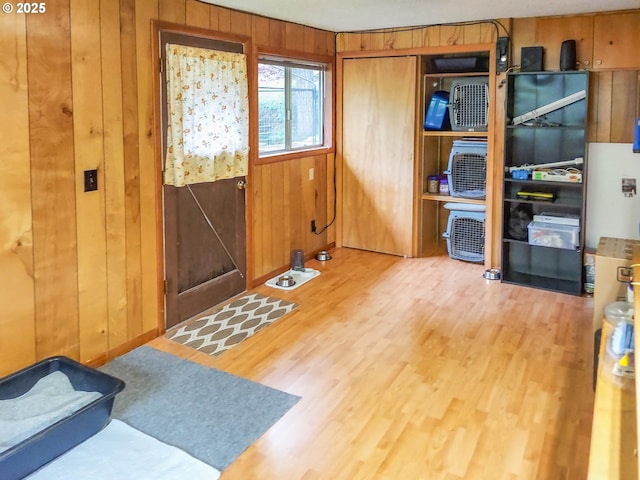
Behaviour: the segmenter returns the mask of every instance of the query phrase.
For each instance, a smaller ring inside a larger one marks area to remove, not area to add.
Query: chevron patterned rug
[[[255,293],[240,298],[226,305],[215,313],[188,321],[178,329],[165,335],[169,339],[186,346],[214,356],[219,354],[238,344],[296,308],[298,304]]]

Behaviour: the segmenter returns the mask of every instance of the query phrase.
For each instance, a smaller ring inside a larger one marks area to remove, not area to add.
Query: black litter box
[[[58,356],[45,359],[33,365],[0,379],[0,400],[16,398],[28,392],[39,380],[59,370],[68,377],[74,389],[80,391],[99,392],[101,396],[73,413],[0,453],[0,477],[4,480],[16,480],[21,479],[90,437],[101,430],[108,423],[116,394],[124,389],[125,382],[63,356]]]

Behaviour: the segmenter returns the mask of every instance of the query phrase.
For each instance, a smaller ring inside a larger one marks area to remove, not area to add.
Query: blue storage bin
[[[449,111],[448,105],[449,101],[449,92],[445,91],[435,91],[430,100],[425,117],[424,126],[424,130],[450,130]]]
[[[26,393],[41,379],[54,372],[60,371],[67,376],[74,390],[101,393],[100,397],[68,416],[54,423],[28,438],[0,453],[0,477],[4,480],[18,480],[35,471],[44,465],[90,437],[107,425],[110,417],[115,395],[124,389],[125,382],[63,356],[57,356],[46,359],[26,368],[0,379],[0,399],[4,400],[17,398]]]

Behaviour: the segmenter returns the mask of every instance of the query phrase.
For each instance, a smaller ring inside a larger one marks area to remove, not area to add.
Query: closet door
[[[417,62],[416,57],[385,57],[373,58],[345,59],[343,65],[343,246],[412,257],[414,157]]]

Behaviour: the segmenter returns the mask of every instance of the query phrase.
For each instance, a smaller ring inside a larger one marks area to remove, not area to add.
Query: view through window
[[[267,155],[323,146],[324,99],[325,64],[300,63],[288,60],[275,60],[271,58],[260,58],[258,68],[258,104],[259,126],[259,155]]]

